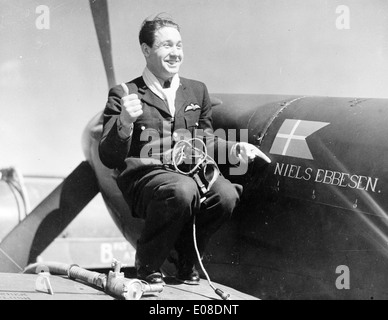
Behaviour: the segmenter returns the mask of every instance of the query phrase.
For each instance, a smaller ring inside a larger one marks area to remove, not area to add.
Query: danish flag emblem
[[[274,140],[270,153],[280,155],[312,160],[314,159],[307,143],[306,138],[321,129],[329,125],[331,123],[322,122],[299,120],[290,119],[286,119],[280,128],[279,131]]]

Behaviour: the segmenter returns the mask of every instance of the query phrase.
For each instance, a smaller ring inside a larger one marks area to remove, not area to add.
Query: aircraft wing
[[[20,274],[0,273],[0,300],[112,300],[116,299],[100,290],[77,281],[71,280],[63,276],[49,276],[50,284],[53,294],[46,292],[37,290],[42,284],[42,280],[39,275],[27,274]],[[192,286],[176,283],[173,278],[167,278],[164,290],[160,293],[142,296],[140,300],[218,300],[220,299],[206,282],[206,280],[202,280],[199,286]],[[256,297],[250,296],[228,287],[217,284],[215,285],[226,293],[230,294],[231,300],[258,300]]]
[[[53,296],[47,292],[40,292],[36,290],[37,284],[40,280],[38,275],[3,273],[0,276],[0,300],[113,300],[113,298],[101,291],[78,282],[72,281],[60,276],[50,276],[50,283],[54,293]]]

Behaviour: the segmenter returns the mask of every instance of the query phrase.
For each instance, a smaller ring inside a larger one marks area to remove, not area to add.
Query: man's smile
[[[166,62],[170,65],[176,66],[174,65],[180,64],[181,60],[179,59],[177,60],[168,60],[164,62]]]

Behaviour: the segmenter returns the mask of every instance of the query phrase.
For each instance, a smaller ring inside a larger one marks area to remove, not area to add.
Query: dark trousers
[[[239,201],[242,190],[241,186],[233,184],[228,180],[221,176],[216,181],[208,193],[206,200],[201,203],[200,195],[197,185],[193,179],[178,173],[161,169],[155,169],[136,179],[133,183],[130,193],[125,195],[131,199],[136,216],[145,219],[145,225],[137,245],[136,259],[138,264],[150,270],[158,270],[174,248],[178,252],[178,256],[194,263],[198,260],[194,247],[193,236],[193,217],[196,216],[196,230],[197,242],[200,253],[202,255],[211,237],[232,214]]]

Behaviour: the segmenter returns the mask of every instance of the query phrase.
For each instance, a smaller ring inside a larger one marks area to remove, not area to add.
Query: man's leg
[[[242,186],[234,184],[220,175],[207,194],[206,200],[202,203],[200,211],[196,213],[196,233],[197,243],[200,255],[202,256],[211,237],[231,216],[235,208],[239,202],[242,191]],[[194,266],[198,259],[194,248],[192,223],[186,225],[179,238],[175,246],[177,252],[179,257],[180,270],[181,274],[178,277],[189,279],[191,274],[194,281],[196,271]]]
[[[135,200],[135,210],[137,215],[145,220],[145,225],[140,238],[137,244],[137,252],[136,256],[137,264],[149,272],[156,271],[159,269],[175,244],[184,226],[191,223],[193,211],[198,210],[200,206],[200,196],[195,182],[190,178],[176,173],[163,170],[154,170],[138,180],[134,186],[138,199]]]

